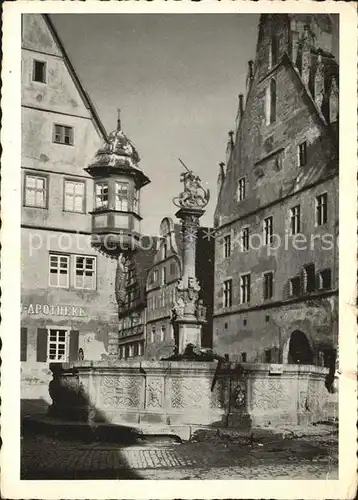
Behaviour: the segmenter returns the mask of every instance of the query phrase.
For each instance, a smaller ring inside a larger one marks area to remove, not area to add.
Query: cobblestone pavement
[[[253,443],[235,441],[205,442],[189,442],[181,444],[165,443],[161,444],[155,443],[139,444],[128,447],[121,447],[112,443],[90,443],[63,441],[39,435],[29,435],[22,438],[22,479],[110,479],[114,478],[131,479],[286,479],[338,479],[337,437],[333,437],[302,439],[274,439]]]

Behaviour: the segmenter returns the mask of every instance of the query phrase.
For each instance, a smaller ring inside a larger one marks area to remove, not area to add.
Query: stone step
[[[189,439],[192,433],[191,426],[187,425],[177,425],[133,424],[124,421],[118,424],[104,423],[98,423],[91,425],[86,422],[74,421],[66,421],[54,418],[43,414],[26,416],[22,420],[22,433],[38,433],[65,439],[92,441],[98,440],[119,442],[123,444],[130,444],[139,440],[141,441],[158,439],[159,440],[167,439],[176,442]]]

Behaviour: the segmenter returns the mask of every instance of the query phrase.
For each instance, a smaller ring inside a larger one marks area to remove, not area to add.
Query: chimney
[[[319,49],[318,54],[316,72],[314,80],[314,95],[315,101],[319,109],[321,110],[324,96],[324,65],[322,59],[322,51],[320,50]]]
[[[336,75],[333,75],[331,85],[329,97],[329,119],[330,123],[334,123],[338,121],[339,109],[338,88],[337,79]]]
[[[224,162],[220,162],[219,165],[219,172],[217,180],[217,185],[218,195],[219,195],[223,184],[225,180],[225,164]]]
[[[246,81],[246,93],[248,94],[253,78],[253,69],[254,63],[251,59],[249,62],[248,60],[248,71]]]
[[[231,155],[234,147],[234,142],[233,137],[234,133],[233,131],[229,131],[228,136],[229,134],[229,137],[226,150],[226,165],[228,165],[230,160]]]
[[[248,75],[249,73],[249,78],[252,79],[253,77],[253,66],[254,62],[251,60],[249,61],[248,62],[249,71]]]
[[[239,94],[239,108],[240,116],[244,115],[243,114],[243,102],[244,96],[243,94]]]
[[[308,25],[305,25],[304,30],[302,41],[302,68],[301,72],[302,80],[305,86],[308,87],[310,74],[311,64],[311,38]]]

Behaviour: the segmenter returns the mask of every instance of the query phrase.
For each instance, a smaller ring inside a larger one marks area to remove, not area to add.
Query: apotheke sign
[[[31,304],[21,304],[21,311],[31,315],[39,315],[41,314],[51,316],[81,317],[86,316],[86,312],[83,308],[78,306],[62,305],[38,304]]]

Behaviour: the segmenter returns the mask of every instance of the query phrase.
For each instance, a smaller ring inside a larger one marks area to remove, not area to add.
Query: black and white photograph
[[[267,9],[241,12],[239,8],[217,12],[183,10],[179,12],[86,11],[85,1],[79,11],[48,9],[21,11],[21,125],[18,129],[21,165],[6,166],[2,176],[9,192],[9,172],[18,168],[17,207],[21,229],[19,241],[20,314],[10,333],[18,338],[12,362],[19,386],[19,480],[33,485],[57,479],[70,488],[74,480],[133,480],[175,480],[221,480],[223,494],[228,480],[271,480],[279,486],[280,480],[324,480],[326,496],[342,478],[339,448],[343,416],[352,410],[341,411],[342,366],[348,349],[341,346],[343,320],[348,339],[355,313],[341,309],[342,252],[356,254],[356,236],[348,245],[346,224],[341,230],[345,248],[339,245],[344,200],[349,198],[348,190],[342,192],[341,170],[355,169],[356,158],[342,157],[342,128],[346,124],[340,101],[344,81],[341,71],[343,25],[339,9],[310,8],[283,12]],[[16,232],[4,200],[3,219]],[[306,498],[294,488],[286,498]],[[95,494],[88,485],[84,499]],[[351,388],[356,376],[346,375]],[[355,81],[356,65],[353,60],[352,76]],[[154,494],[147,498],[170,498]]]

